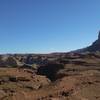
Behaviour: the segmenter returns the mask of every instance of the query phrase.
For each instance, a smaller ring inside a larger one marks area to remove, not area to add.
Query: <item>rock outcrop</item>
[[[18,66],[17,60],[13,57],[9,56],[0,56],[0,66],[3,67],[14,67]]]
[[[91,52],[100,51],[100,31],[99,33],[98,38],[95,42],[94,41],[92,45],[87,48],[87,50]]]
[[[98,39],[91,45],[100,45],[100,30],[99,32]]]
[[[80,53],[89,52],[93,52],[100,51],[100,30],[99,33],[98,38],[95,42],[91,43],[93,44],[85,48],[79,49],[75,51],[71,51],[74,52]]]

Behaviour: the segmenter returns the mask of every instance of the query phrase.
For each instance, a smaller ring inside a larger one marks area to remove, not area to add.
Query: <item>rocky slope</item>
[[[91,43],[93,44],[85,48],[74,51],[71,52],[75,52],[79,53],[90,52],[95,52],[100,51],[100,31],[98,37],[98,38],[95,42]]]
[[[12,67],[9,68],[5,67],[1,67],[0,70],[0,100],[100,100],[100,54],[98,53],[79,54],[75,53],[68,53],[70,54],[65,54],[57,56],[47,56],[49,63],[42,65],[41,65],[35,70],[30,68],[24,67],[20,67],[16,68]],[[53,60],[55,61],[51,61],[51,57]]]

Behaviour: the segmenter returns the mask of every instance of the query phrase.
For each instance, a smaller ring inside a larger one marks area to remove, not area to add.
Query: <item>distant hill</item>
[[[100,31],[98,37],[98,38],[95,42],[91,43],[93,44],[85,48],[79,49],[71,52],[83,53],[86,52],[93,52],[100,51]]]

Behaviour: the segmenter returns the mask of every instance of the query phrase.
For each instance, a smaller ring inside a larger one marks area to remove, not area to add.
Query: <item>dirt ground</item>
[[[15,68],[8,68],[4,67],[0,68],[0,100],[100,100],[100,58],[92,56],[92,57],[86,55],[84,58],[80,58],[68,59],[67,57],[67,61],[64,57],[64,61],[60,61],[65,63],[63,68],[58,70],[57,72],[53,74],[55,78],[56,79],[52,81],[50,78],[45,75],[34,73],[34,71],[30,69],[21,68],[23,69]],[[49,66],[46,66],[45,70],[47,70],[47,75],[49,72],[47,67]],[[55,66],[51,68],[58,67],[56,66]],[[53,69],[49,70],[52,71]],[[49,68],[51,66],[50,64]],[[68,61],[69,60],[71,61]]]

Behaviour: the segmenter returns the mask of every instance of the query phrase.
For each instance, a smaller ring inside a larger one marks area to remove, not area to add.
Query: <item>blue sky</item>
[[[100,0],[0,0],[0,53],[39,53],[60,52],[64,52],[88,46],[89,45],[96,39],[97,39],[98,32],[100,28]]]

